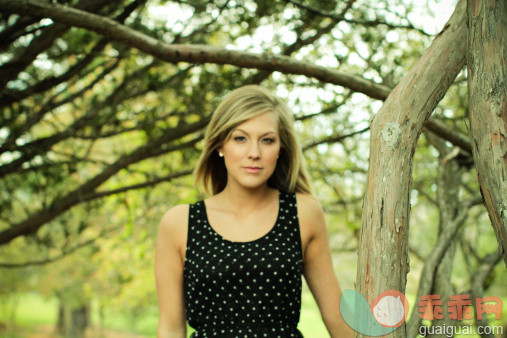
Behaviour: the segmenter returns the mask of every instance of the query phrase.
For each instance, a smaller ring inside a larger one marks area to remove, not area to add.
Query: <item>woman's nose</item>
[[[258,159],[260,157],[260,153],[258,145],[255,143],[253,143],[249,150],[249,156],[247,156],[251,159]]]

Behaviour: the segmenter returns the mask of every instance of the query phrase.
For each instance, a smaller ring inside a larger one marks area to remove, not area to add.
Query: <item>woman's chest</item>
[[[220,235],[220,237],[233,242],[251,242],[263,237],[273,229],[278,219],[278,213],[276,209],[273,209],[248,215],[239,215],[230,213],[226,213],[213,210],[208,211],[206,220],[213,231]]]

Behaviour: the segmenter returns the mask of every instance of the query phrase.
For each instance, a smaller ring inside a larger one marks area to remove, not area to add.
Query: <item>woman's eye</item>
[[[234,140],[237,141],[241,141],[245,140],[245,137],[241,136],[238,136],[234,137]]]
[[[271,138],[265,138],[262,140],[266,143],[270,144],[275,142],[275,140]]]

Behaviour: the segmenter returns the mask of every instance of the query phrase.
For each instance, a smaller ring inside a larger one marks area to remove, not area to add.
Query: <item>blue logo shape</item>
[[[396,290],[389,290],[385,291],[377,297],[371,307],[363,296],[358,291],[347,289],[343,291],[340,303],[340,311],[344,320],[352,329],[361,334],[369,336],[381,336],[392,332],[402,325],[407,314],[408,310],[408,304],[404,295],[400,292]]]

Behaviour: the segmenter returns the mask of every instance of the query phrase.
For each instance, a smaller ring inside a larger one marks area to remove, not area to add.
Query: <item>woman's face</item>
[[[246,188],[256,188],[268,183],[267,181],[274,171],[277,163],[277,159],[280,152],[280,142],[277,119],[273,113],[265,113],[246,121],[234,128],[228,140],[218,150],[223,153],[223,156],[227,170],[228,179],[227,184],[238,184]]]

